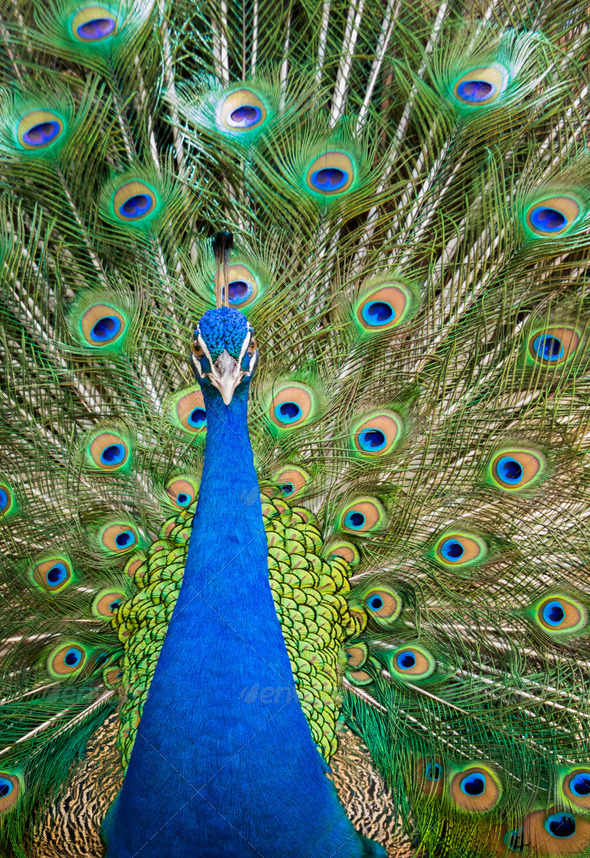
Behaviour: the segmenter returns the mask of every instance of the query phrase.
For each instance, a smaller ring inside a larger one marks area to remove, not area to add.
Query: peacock
[[[7,0],[0,16],[0,854],[9,858],[498,858],[590,856],[590,409],[590,206],[589,9],[572,0]]]

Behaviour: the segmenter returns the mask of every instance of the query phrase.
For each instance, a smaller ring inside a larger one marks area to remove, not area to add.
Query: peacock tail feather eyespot
[[[571,634],[582,631],[586,627],[588,619],[588,611],[584,604],[570,596],[555,594],[546,597],[533,607],[533,616],[538,625],[550,635]]]
[[[502,835],[502,844],[506,847],[509,852],[516,852],[521,853],[523,850],[525,845],[524,838],[524,826],[517,826],[519,827],[509,829]]]
[[[83,645],[77,642],[69,642],[56,649],[49,655],[48,662],[48,670],[55,678],[62,678],[80,673],[84,666],[88,657],[88,651]]]
[[[390,675],[401,681],[412,682],[421,681],[429,678],[436,671],[436,661],[430,652],[421,646],[412,644],[398,647],[393,650],[384,653]]]
[[[425,767],[424,776],[427,781],[436,782],[440,780],[443,775],[443,771],[442,767],[438,762],[434,761],[429,761]]]
[[[64,131],[64,120],[56,112],[39,109],[30,112],[21,117],[17,124],[16,135],[19,144],[25,149],[33,152],[45,149],[58,141]]]
[[[473,534],[458,532],[447,532],[436,541],[434,548],[434,556],[437,561],[448,567],[464,567],[478,564],[487,556],[488,550],[486,543],[482,538]]]
[[[487,813],[497,806],[502,796],[502,782],[496,773],[488,766],[480,764],[471,764],[456,772],[451,779],[449,792],[452,803],[460,810],[475,813]]]
[[[537,200],[528,206],[525,213],[525,222],[531,235],[545,238],[562,235],[568,231],[578,219],[582,212],[582,207],[579,201],[573,197],[565,195],[556,195]]]
[[[590,841],[590,821],[568,810],[554,808],[535,810],[524,820],[524,840],[535,853],[540,856],[554,856],[586,854]]]
[[[385,510],[378,499],[371,497],[360,497],[345,506],[340,513],[337,522],[338,528],[350,534],[361,535],[369,534],[381,528],[385,521]]]
[[[360,423],[354,428],[352,438],[354,450],[362,457],[378,457],[386,455],[392,451],[402,436],[404,424],[402,418],[393,411],[380,411],[370,415],[365,415]]]
[[[483,66],[472,69],[457,79],[453,87],[453,94],[456,100],[463,106],[474,108],[491,104],[496,101],[505,89],[509,79],[507,70],[498,64],[497,65]]]
[[[491,484],[506,491],[519,491],[534,484],[543,476],[546,469],[544,457],[538,451],[524,448],[508,448],[496,453],[490,463],[488,476]]]
[[[562,792],[565,797],[575,808],[590,810],[590,765],[584,767],[577,767],[569,771],[562,776],[561,783]]]
[[[550,367],[554,367],[563,364],[573,357],[580,343],[581,335],[574,327],[566,326],[554,326],[535,330],[528,340],[528,357],[537,363]]]
[[[298,467],[292,466],[279,469],[273,476],[273,481],[279,488],[283,497],[293,499],[303,494],[310,481],[310,478],[306,471]]]
[[[113,306],[103,303],[94,303],[80,316],[78,324],[82,341],[89,347],[99,349],[111,346],[120,341],[126,332],[127,324],[124,315]]]
[[[261,279],[246,263],[235,263],[227,266],[228,294],[228,303],[232,307],[242,310],[251,305],[262,295]],[[222,298],[225,301],[225,287],[222,281],[223,273],[220,271],[214,275],[212,289],[215,290],[217,278],[220,278]]]
[[[363,606],[369,617],[373,618],[377,623],[383,627],[388,628],[397,620],[401,612],[403,605],[402,601],[396,592],[383,584],[370,589],[369,591],[363,594]]]
[[[101,43],[110,40],[117,32],[119,26],[118,17],[112,10],[105,6],[93,5],[79,10],[72,18],[70,24],[70,33],[76,41],[91,44]]]
[[[366,663],[368,656],[368,648],[366,644],[361,641],[348,645],[345,651],[347,670],[357,671]]]
[[[5,519],[14,514],[18,511],[18,506],[15,493],[8,482],[0,479],[0,524],[4,518]]]
[[[412,762],[410,784],[418,788],[420,792],[429,798],[439,798],[443,795],[445,785],[444,770],[442,763],[433,757],[417,758]]]
[[[293,382],[287,382],[275,387],[275,392],[269,404],[268,409],[269,418],[274,426],[280,429],[287,430],[302,426],[314,417],[317,406],[317,398],[311,388],[305,384]]]
[[[156,191],[143,181],[133,180],[120,185],[114,192],[112,196],[112,213],[117,220],[129,223],[151,220],[161,207],[160,197]]]
[[[92,612],[95,617],[100,618],[111,619],[117,612],[121,606],[126,600],[127,596],[122,590],[102,590],[94,599],[92,605]]]
[[[123,522],[104,525],[99,532],[99,545],[110,554],[115,555],[126,553],[138,547],[140,540],[139,533],[135,526],[130,523]]]
[[[15,806],[23,791],[23,786],[21,778],[13,772],[4,769],[0,771],[0,814],[5,813]]]
[[[359,669],[352,669],[346,668],[345,675],[348,681],[354,686],[362,687],[363,686],[369,685],[375,681],[373,674],[363,668]],[[371,665],[373,660],[369,657],[364,664],[371,663]]]
[[[126,469],[130,463],[132,450],[130,439],[114,431],[102,431],[93,435],[86,448],[88,462],[90,466],[106,472],[113,471],[120,471]]]
[[[385,332],[407,321],[415,312],[418,306],[418,301],[414,290],[405,284],[398,282],[396,283],[386,284],[364,291],[355,308],[354,315],[356,323],[363,332]]]
[[[575,835],[577,826],[576,819],[573,814],[566,812],[560,812],[549,815],[544,824],[545,830],[552,836],[560,839],[565,838],[570,838]]]
[[[198,484],[196,480],[186,477],[178,477],[169,481],[166,485],[166,493],[172,505],[179,509],[185,509],[193,503],[198,493]]]
[[[70,585],[75,579],[71,562],[67,555],[59,553],[55,553],[36,562],[29,570],[29,576],[33,584],[45,593],[56,594],[60,592]]]
[[[244,87],[232,92],[225,97],[218,108],[218,121],[223,130],[238,134],[245,132],[261,129],[267,119],[267,108],[259,96],[251,89]]]
[[[192,434],[198,433],[206,429],[206,410],[203,395],[200,389],[193,389],[180,395],[174,403],[173,408],[174,422],[186,432]]]
[[[352,189],[356,176],[356,165],[352,158],[345,152],[334,150],[317,156],[308,167],[305,179],[307,187],[316,195],[324,197],[332,197],[341,195]]]
[[[354,566],[360,562],[360,554],[358,548],[353,544],[344,540],[331,540],[326,546],[323,553],[326,557],[334,556],[343,558],[349,565]]]
[[[118,667],[113,667],[106,669],[103,673],[103,680],[107,688],[112,689],[116,688],[121,685],[123,678],[123,671]]]

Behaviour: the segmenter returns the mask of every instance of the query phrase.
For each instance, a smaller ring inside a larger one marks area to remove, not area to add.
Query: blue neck
[[[356,834],[337,799],[311,735],[297,697],[289,661],[268,583],[267,546],[247,424],[247,389],[244,385],[227,407],[213,387],[204,391],[207,410],[207,439],[204,468],[182,587],[150,688],[123,787],[105,823],[108,858],[159,858],[170,854],[178,858],[261,858],[358,858],[366,854],[385,855]]]

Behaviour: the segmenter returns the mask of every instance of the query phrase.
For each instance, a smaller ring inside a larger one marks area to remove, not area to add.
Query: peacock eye
[[[195,338],[192,345],[192,352],[198,359],[203,358],[205,354],[203,348]]]
[[[252,337],[248,346],[248,347],[247,351],[249,355],[253,355],[257,350],[257,344],[254,338]]]

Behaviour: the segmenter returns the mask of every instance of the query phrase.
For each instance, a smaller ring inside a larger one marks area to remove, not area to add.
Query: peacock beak
[[[240,369],[240,363],[225,350],[219,356],[213,365],[211,372],[208,375],[211,382],[220,392],[226,406],[230,404],[235,390],[241,381],[245,373]]]

